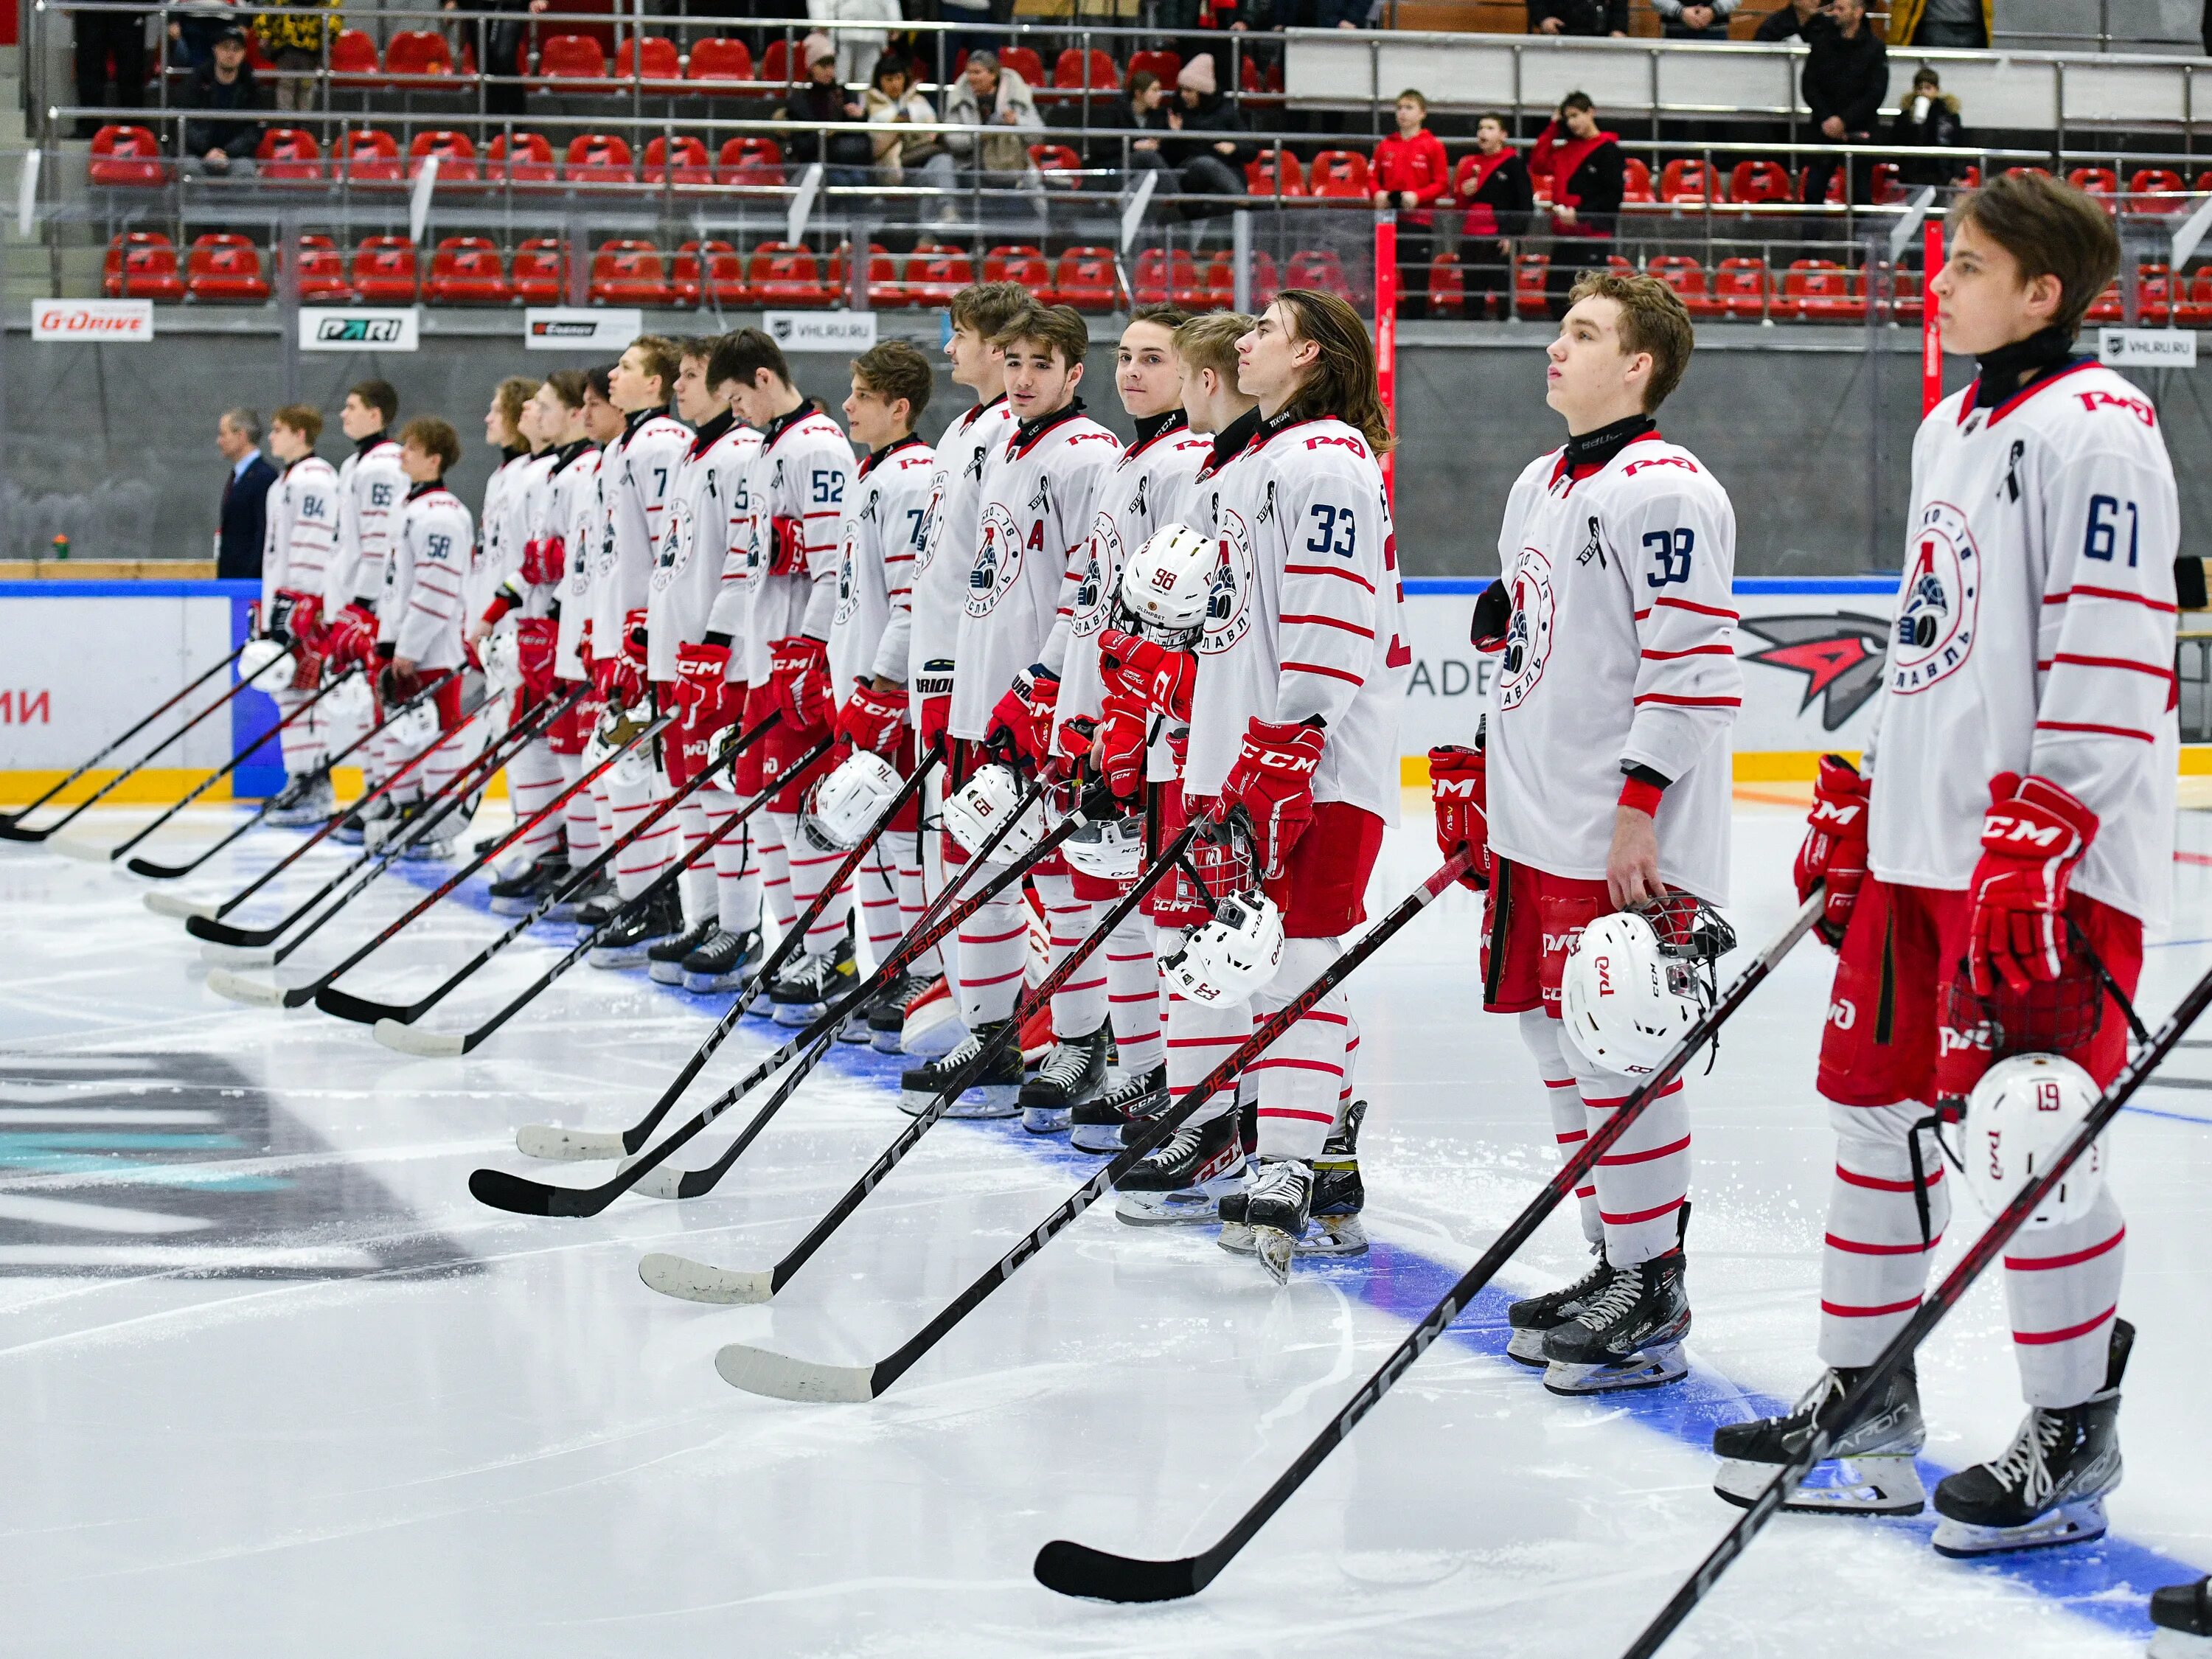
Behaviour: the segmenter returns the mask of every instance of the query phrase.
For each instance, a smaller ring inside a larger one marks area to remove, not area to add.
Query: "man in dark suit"
[[[240,407],[226,412],[219,420],[216,446],[231,468],[222,492],[217,544],[217,576],[223,579],[259,580],[262,569],[266,494],[279,475],[260,452],[261,425],[257,412]]]

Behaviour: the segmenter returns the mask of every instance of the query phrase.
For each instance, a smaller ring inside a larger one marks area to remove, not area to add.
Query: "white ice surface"
[[[842,1051],[825,1063],[714,1194],[683,1205],[627,1198],[596,1220],[522,1220],[478,1207],[465,1182],[480,1164],[581,1185],[611,1166],[532,1164],[512,1151],[520,1122],[620,1127],[639,1114],[722,1007],[581,967],[467,1060],[414,1060],[319,1012],[246,1009],[214,997],[181,924],[148,914],[131,878],[15,846],[0,848],[0,1650],[11,1655],[963,1655],[1616,1654],[1736,1515],[1710,1493],[1711,1462],[1664,1401],[1565,1402],[1465,1334],[1437,1344],[1204,1596],[1176,1606],[1121,1608],[1066,1601],[1035,1584],[1029,1563],[1048,1538],[1165,1557],[1212,1542],[1311,1437],[1551,1168],[1549,1123],[1511,1021],[1477,1014],[1476,902],[1453,893],[1356,979],[1374,1256],[1270,1285],[1201,1231],[1138,1232],[1097,1206],[873,1406],[792,1405],[733,1392],[711,1363],[730,1340],[842,1364],[880,1358],[1050,1210],[1091,1165],[1003,1126],[941,1125],[769,1307],[718,1310],[656,1297],[635,1271],[648,1249],[767,1267],[901,1127],[882,1064]],[[2123,1419],[2130,1473],[2111,1505],[2116,1550],[2038,1572],[1942,1562],[1915,1525],[1781,1518],[1669,1645],[1674,1655],[2085,1659],[2141,1651],[2124,1620],[2130,1549],[2212,1566],[2212,1094],[2157,1088],[2118,1126],[2115,1178],[2130,1229],[2126,1313],[2141,1327]],[[1793,1395],[1809,1378],[1829,1136],[1809,1086],[1831,958],[1808,942],[1731,1030],[1714,1074],[1692,1085],[1699,1166],[1691,1243],[1697,1399]],[[2021,1414],[1999,1295],[1983,1285],[1921,1357],[1934,1460],[1955,1468],[2001,1449]],[[185,1163],[63,1152],[72,1100],[122,1136],[199,1133],[149,1112],[267,1109],[269,1135]],[[1747,805],[1738,812],[1736,927],[1748,944],[1779,927],[1796,814]],[[364,994],[417,993],[500,924],[453,903],[345,981]],[[2180,865],[2176,937],[2153,948],[2142,1000],[2154,1021],[2212,957],[2207,869]],[[428,1023],[467,1024],[551,961],[563,929],[504,957]],[[388,880],[279,974],[309,978],[420,893]],[[1555,1218],[1515,1266],[1516,1291],[1580,1271],[1574,1230]],[[220,896],[290,842],[257,834],[181,887]],[[1376,893],[1387,903],[1428,866],[1425,835],[1394,836]],[[732,1077],[773,1039],[749,1019],[693,1093]],[[179,1098],[171,1085],[220,1062],[245,1092]],[[228,1193],[220,1225],[187,1225],[200,1188]],[[744,1120],[734,1114],[679,1157],[703,1164]],[[2171,1072],[2212,1080],[2212,1052],[2184,1051]],[[88,831],[112,839],[143,816],[116,811]],[[2192,813],[2184,846],[2212,844]],[[2065,1604],[2104,1596],[2101,1620]]]

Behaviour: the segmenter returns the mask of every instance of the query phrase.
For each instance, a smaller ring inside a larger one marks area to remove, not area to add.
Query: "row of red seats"
[[[781,187],[785,182],[781,148],[766,136],[732,137],[713,159],[698,138],[654,137],[635,160],[629,142],[617,135],[586,133],[574,137],[558,161],[550,143],[541,134],[525,132],[495,137],[480,156],[473,139],[456,130],[417,132],[404,156],[392,133],[368,127],[342,132],[325,156],[312,132],[295,127],[266,128],[253,156],[261,179],[305,185],[343,181],[357,187],[401,187],[420,173],[426,157],[437,156],[441,186],[461,188],[479,185],[556,185],[563,182],[713,184]],[[88,173],[92,183],[148,188],[165,183],[174,163],[163,156],[152,132],[141,125],[103,127],[94,140]]]

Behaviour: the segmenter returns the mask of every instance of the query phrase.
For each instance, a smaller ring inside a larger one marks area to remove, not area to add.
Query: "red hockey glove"
[[[2029,981],[2057,980],[2069,954],[2063,917],[2073,869],[2096,836],[2099,817],[2068,791],[2045,778],[2002,773],[1990,780],[1992,805],[1985,815],[1981,839],[1984,850],[1972,878],[1969,957],[1972,988],[1982,995],[1992,993],[1998,976],[2016,993],[2027,990]]]
[[[1322,728],[1308,725],[1265,721],[1255,717],[1250,720],[1240,751],[1224,784],[1220,801],[1223,812],[1242,805],[1251,821],[1255,840],[1254,851],[1267,880],[1282,875],[1290,853],[1310,821],[1313,809],[1312,788],[1326,738]]]
[[[771,545],[769,574],[787,575],[802,572],[805,566],[802,520],[795,518],[778,516],[771,519]]]
[[[539,586],[557,584],[565,575],[566,560],[565,540],[556,535],[532,540],[526,544],[520,570],[522,580],[527,584]]]
[[[1137,797],[1145,779],[1149,720],[1148,712],[1122,694],[1109,691],[1104,704],[1104,716],[1097,729],[1093,749],[1102,778],[1117,798],[1129,799]]]
[[[702,721],[711,721],[723,702],[731,652],[727,645],[684,644],[678,647],[676,696],[681,723],[687,731],[701,726]]]
[[[586,617],[580,624],[578,636],[578,657],[585,678],[596,684],[596,659],[592,647],[592,628],[591,619]]]
[[[1480,652],[1491,653],[1504,649],[1512,617],[1512,601],[1502,580],[1493,580],[1479,598],[1474,610],[1470,629],[1470,642]]]
[[[1101,677],[1107,685],[1118,687],[1146,702],[1148,707],[1178,721],[1188,722],[1197,668],[1194,653],[1169,649],[1139,636],[1109,628],[1101,633],[1099,643]]]
[[[319,651],[324,629],[321,617],[321,601],[319,596],[294,590],[280,589],[268,631],[274,636],[295,645],[303,653]]]
[[[1459,878],[1460,884],[1474,890],[1486,890],[1491,884],[1492,863],[1488,843],[1486,757],[1483,751],[1458,745],[1443,745],[1429,750],[1431,796],[1438,848],[1448,860],[1464,848],[1474,855],[1471,868]]]
[[[795,726],[805,728],[826,724],[835,712],[825,643],[802,634],[770,641],[772,680],[777,705]]]
[[[551,617],[524,617],[517,620],[516,631],[519,665],[526,696],[533,702],[550,699],[553,694],[558,621]]]
[[[1041,664],[1036,664],[1016,676],[1011,687],[993,708],[992,726],[1006,732],[1018,754],[1033,765],[1041,765],[1052,753],[1052,732],[1060,680]]]
[[[877,691],[867,680],[860,680],[836,718],[836,734],[854,749],[888,756],[896,749],[908,708],[908,694],[904,687]]]
[[[623,620],[621,633],[621,654],[642,672],[647,669],[649,662],[648,649],[647,612],[642,608],[627,611]]]
[[[378,620],[374,612],[356,601],[345,606],[323,631],[323,655],[334,667],[367,664],[375,653]]]
[[[1846,758],[1832,754],[1820,757],[1806,833],[1796,858],[1793,876],[1800,904],[1809,897],[1816,882],[1824,885],[1826,902],[1816,931],[1831,947],[1840,945],[1867,872],[1870,784]]]

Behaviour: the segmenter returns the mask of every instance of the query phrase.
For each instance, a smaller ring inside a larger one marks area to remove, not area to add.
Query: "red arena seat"
[[[779,86],[790,84],[793,78],[789,70],[790,41],[779,38],[769,41],[760,59],[759,80],[763,82]]]
[[[1058,91],[1080,94],[1085,88],[1086,54],[1079,47],[1069,47],[1060,52],[1053,72],[1052,87]],[[1088,89],[1095,95],[1118,91],[1121,84],[1120,73],[1111,53],[1101,48],[1092,47],[1088,53]]]
[[[1132,79],[1139,72],[1150,72],[1155,76],[1163,88],[1173,92],[1182,67],[1182,60],[1177,52],[1156,50],[1134,52],[1128,59],[1127,70]]]
[[[511,270],[511,283],[515,297],[527,304],[544,306],[562,303],[567,293],[568,270],[564,246],[556,238],[535,238],[524,240],[514,252]]]
[[[166,181],[170,169],[153,132],[144,126],[109,125],[100,127],[93,140],[88,167],[88,182],[97,185],[134,187],[158,186]]]
[[[685,241],[673,257],[671,285],[675,304],[695,307],[708,301],[723,307],[749,305],[751,297],[744,281],[744,261],[728,242],[714,240]]]
[[[805,246],[771,240],[755,246],[747,266],[747,283],[755,301],[764,306],[823,306],[831,303],[831,295],[822,281],[819,264],[814,253]]]
[[[714,174],[705,146],[697,137],[678,136],[672,147],[666,137],[657,136],[649,141],[642,155],[642,182],[657,185],[666,180],[679,187],[711,185]]]
[[[1698,260],[1688,255],[1660,255],[1650,259],[1647,273],[1664,282],[1682,300],[1686,309],[1695,318],[1719,314],[1723,308],[1711,296],[1705,272]]]
[[[330,66],[332,75],[342,81],[363,83],[379,79],[380,66],[377,47],[372,36],[359,29],[343,29],[331,41]]]
[[[1546,289],[1548,269],[1548,256],[1541,253],[1521,254],[1516,263],[1514,275],[1514,310],[1516,316],[1522,319],[1542,319],[1547,316],[1548,309]]]
[[[2119,181],[2117,173],[2112,168],[2098,167],[2081,167],[2071,170],[2067,176],[2068,182],[2087,193],[2099,196],[2112,197],[2119,193]]]
[[[602,243],[594,254],[590,274],[589,297],[592,303],[662,307],[671,303],[672,294],[660,251],[651,242],[635,239],[617,239]]]
[[[1280,171],[1278,174],[1278,152],[1268,149],[1245,167],[1249,196],[1302,198],[1308,194],[1304,169],[1295,154],[1286,150],[1279,153]]]
[[[437,185],[441,188],[479,183],[481,175],[474,142],[464,132],[450,130],[434,130],[417,133],[410,143],[407,177],[411,180],[420,171],[423,159],[434,155],[439,161]]]
[[[428,82],[453,77],[456,70],[444,34],[430,31],[403,30],[392,34],[386,46],[384,66],[386,76],[396,83],[408,81]]]
[[[1662,169],[1657,198],[1662,204],[1671,204],[1685,202],[1703,202],[1713,193],[1711,174],[1703,161],[1695,159],[1678,159],[1666,163]]]
[[[583,133],[571,141],[565,155],[564,177],[571,182],[620,183],[626,184],[635,181],[630,149],[625,139],[612,134]]]
[[[1002,67],[1013,70],[1033,91],[1048,87],[1046,73],[1040,55],[1032,48],[1018,46],[1007,46],[998,53]]]
[[[1460,318],[1464,314],[1465,294],[1463,273],[1457,253],[1448,250],[1436,253],[1431,264],[1427,286],[1429,315],[1438,318]]]
[[[343,302],[353,297],[353,291],[347,280],[343,258],[329,235],[303,234],[298,239],[295,254],[300,299],[306,303]]]
[[[1056,182],[1068,185],[1079,185],[1083,164],[1081,157],[1069,146],[1054,143],[1042,143],[1028,146],[1028,154],[1032,167],[1043,175],[1048,185]],[[1054,175],[1062,175],[1057,181]]]
[[[2173,286],[2170,267],[2163,263],[2139,264],[2137,274],[2137,295],[2140,320],[2147,325],[2163,325],[2169,320],[2172,308]]]
[[[1067,248],[1059,258],[1054,285],[1057,301],[1083,312],[1099,313],[1114,311],[1120,302],[1119,283],[1112,249],[1097,245]]]
[[[912,294],[902,278],[897,259],[880,243],[870,243],[867,283],[869,305],[875,309],[904,309],[915,303]]]
[[[1624,206],[1651,204],[1656,200],[1649,166],[1638,158],[1630,156],[1624,159]]]
[[[272,182],[319,182],[324,176],[320,147],[313,135],[301,128],[272,127],[265,130],[255,152],[260,179]]]
[[[1355,301],[1339,254],[1334,250],[1304,249],[1294,252],[1290,259],[1285,277],[1286,285],[1292,288],[1309,288],[1334,295],[1350,302]]]
[[[556,34],[544,40],[540,47],[537,73],[544,80],[605,80],[608,68],[605,52],[596,39],[582,34]]]
[[[1355,151],[1328,149],[1316,154],[1307,173],[1310,193],[1316,198],[1366,201],[1370,198],[1367,158]]]
[[[355,252],[352,264],[353,288],[362,299],[373,303],[412,304],[417,294],[417,258],[414,241],[405,236],[386,235],[364,238]]]
[[[344,179],[356,185],[397,185],[403,179],[398,144],[392,134],[378,129],[364,128],[342,133],[331,149],[331,171],[334,178]]]
[[[106,254],[102,288],[108,297],[149,299],[165,302],[181,301],[185,293],[176,251],[167,236],[155,231],[129,232],[113,238]]]
[[[724,143],[718,156],[715,182],[729,185],[781,188],[786,183],[780,146],[774,139],[761,136],[735,137]]]
[[[929,307],[946,305],[957,291],[975,282],[974,268],[966,253],[944,245],[919,244],[908,258],[903,280],[911,303]]]
[[[1051,288],[1051,267],[1039,248],[1026,245],[999,245],[988,249],[984,257],[982,280],[987,283],[1013,282],[1042,295]]]
[[[1767,267],[1763,258],[1733,257],[1722,259],[1714,274],[1714,294],[1726,314],[1732,318],[1759,318],[1765,315],[1771,289]]]
[[[486,155],[485,177],[494,183],[509,179],[517,185],[545,185],[556,182],[559,172],[550,142],[542,135],[532,132],[516,132],[510,150],[507,136],[503,133],[493,138]]]
[[[615,77],[626,82],[631,78],[634,61],[639,64],[638,76],[645,83],[678,83],[684,77],[681,57],[675,40],[663,36],[646,36],[624,40],[617,52]]]
[[[209,233],[194,240],[187,257],[185,280],[186,292],[195,300],[257,303],[267,301],[270,293],[258,249],[245,236],[233,233]]]
[[[1170,304],[1187,309],[1205,309],[1210,301],[1207,290],[1200,281],[1194,258],[1189,250],[1151,248],[1139,252],[1133,276],[1133,302],[1138,305]]]
[[[1789,202],[1794,193],[1790,173],[1778,163],[1771,161],[1746,161],[1736,163],[1729,174],[1729,198],[1732,203],[1747,205]]]
[[[1785,272],[1773,313],[1778,316],[1799,315],[1809,321],[1863,322],[1866,307],[1863,287],[1858,274],[1826,259],[1802,259],[1792,262]]]
[[[2129,179],[2127,192],[2136,210],[2160,212],[2174,211],[2188,204],[2183,199],[2188,188],[2180,173],[2167,168],[2139,169]]]
[[[438,242],[423,288],[424,298],[436,304],[509,304],[514,292],[506,276],[503,258],[496,244],[482,237],[448,237]]]
[[[753,80],[753,63],[749,46],[741,40],[712,37],[693,41],[684,70],[689,82],[746,82]]]
[[[2201,267],[2186,280],[2186,289],[2176,289],[2172,318],[2178,326],[2201,327],[2212,325],[2212,266]]]

